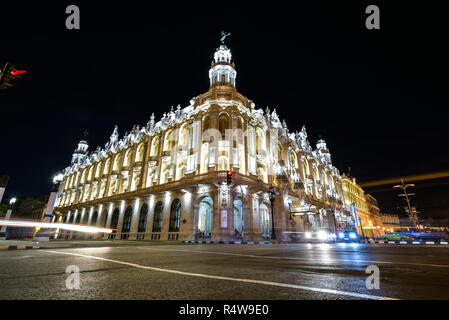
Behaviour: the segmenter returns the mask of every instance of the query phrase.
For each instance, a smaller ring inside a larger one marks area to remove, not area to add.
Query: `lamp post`
[[[271,206],[271,240],[276,240],[276,236],[274,224],[274,203],[276,195],[276,193],[272,184],[270,184],[269,195]]]
[[[5,217],[5,220],[9,220],[11,216],[13,207],[17,200],[14,196],[13,198],[11,198],[9,202],[9,206]],[[2,226],[0,230],[0,240],[6,240],[6,226]]]
[[[407,204],[406,212],[408,213],[410,220],[412,220],[415,226],[415,227],[419,229],[418,217],[417,215],[416,208],[411,206],[411,203],[410,196],[415,195],[414,193],[408,193],[407,190],[408,187],[413,187],[416,185],[412,184],[405,184],[403,178],[401,178],[401,185],[396,185],[392,188],[399,188],[403,190],[403,194],[399,194],[400,197],[404,197]]]
[[[361,217],[359,217],[359,221],[361,229],[362,235],[362,239],[365,240],[365,237],[363,229],[362,221]]]

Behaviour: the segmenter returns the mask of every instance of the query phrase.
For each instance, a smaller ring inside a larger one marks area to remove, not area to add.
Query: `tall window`
[[[171,130],[166,133],[164,141],[163,151],[170,151],[172,150],[173,142],[173,131]]]
[[[117,229],[119,216],[119,210],[117,207],[113,212],[111,219],[110,229]],[[117,232],[115,231],[117,230],[113,230],[113,233]]]
[[[89,170],[88,177],[88,181],[91,181],[93,176],[94,166],[95,165],[92,165]]]
[[[108,158],[105,163],[104,170],[103,169],[103,174],[107,174],[109,173],[110,163],[111,162],[110,158]]]
[[[129,205],[125,211],[123,223],[122,232],[125,233],[130,232],[132,216],[132,207],[130,206]]]
[[[129,148],[126,152],[125,154],[123,166],[126,167],[130,165],[131,159],[131,148]]]
[[[159,137],[157,136],[153,138],[151,148],[150,156],[156,156],[158,155],[159,145]]]
[[[160,201],[156,204],[154,212],[153,225],[152,232],[161,232],[162,228],[162,221],[163,203]]]
[[[113,170],[115,171],[119,169],[120,155],[121,154],[117,154],[114,160]]]
[[[179,131],[179,145],[188,146],[189,138],[189,128],[187,123],[185,123],[181,128]]]
[[[95,178],[96,178],[100,177],[101,169],[101,161],[97,164],[95,174]]]
[[[138,232],[144,232],[146,231],[146,227],[148,210],[148,206],[147,204],[143,204],[140,211],[139,221],[138,228]]]
[[[143,161],[144,153],[144,145],[142,142],[137,149],[136,156],[135,160],[136,162]]]
[[[219,130],[221,134],[221,137],[224,141],[225,137],[226,129],[228,129],[229,121],[229,117],[225,114],[221,114],[219,117]]]
[[[96,225],[97,220],[98,216],[98,212],[96,211],[95,211],[92,216],[91,219],[91,225]]]
[[[169,232],[179,232],[180,223],[181,211],[181,203],[179,199],[176,199],[172,202],[170,214],[170,219]]]

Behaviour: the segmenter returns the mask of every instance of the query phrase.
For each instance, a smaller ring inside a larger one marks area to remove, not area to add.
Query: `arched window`
[[[171,130],[166,133],[164,141],[163,151],[170,151],[172,150],[173,142],[173,131]]]
[[[139,221],[138,228],[138,232],[144,232],[146,231],[146,227],[148,210],[148,206],[147,204],[143,204],[140,211]]]
[[[207,130],[211,128],[210,119],[210,117],[209,116],[205,116],[203,119],[203,123],[202,128],[203,133]]]
[[[304,159],[304,167],[305,173],[306,175],[310,175],[310,171],[308,161],[307,159]]]
[[[153,223],[152,232],[161,232],[162,228],[162,224],[163,220],[162,221],[163,204],[160,200],[156,205],[154,210],[154,214]]]
[[[176,199],[172,202],[170,214],[170,219],[169,232],[179,232],[180,223],[181,211],[181,203],[179,199]]]
[[[87,168],[83,171],[81,179],[81,184],[84,184],[86,179],[87,169]]]
[[[78,213],[74,222],[76,223],[74,224],[79,224],[80,222],[81,216],[82,215]]]
[[[129,166],[131,161],[131,148],[130,148],[126,151],[123,164],[124,168],[125,167]]]
[[[138,162],[143,161],[144,153],[144,145],[142,142],[138,147],[137,149],[135,161]]]
[[[97,220],[98,216],[98,212],[96,211],[95,211],[92,216],[91,219],[91,225],[96,225]]]
[[[94,166],[92,165],[89,170],[88,177],[88,181],[91,181],[93,177]]]
[[[225,138],[226,129],[228,129],[229,121],[229,117],[225,114],[224,113],[219,116],[219,130],[221,134],[222,139],[224,140]]]
[[[277,151],[278,155],[278,160],[280,161],[284,160],[283,157],[283,150],[281,145],[279,143],[278,145]]]
[[[119,210],[117,207],[113,212],[111,219],[110,228],[113,229],[117,229],[119,216]],[[115,231],[117,230],[113,230],[113,233],[117,232]]]
[[[298,166],[297,161],[297,157],[295,152],[293,151],[291,151],[291,165],[293,168],[297,168]]]
[[[151,148],[150,156],[156,156],[158,155],[159,147],[159,137],[157,136],[153,138]]]
[[[117,154],[114,160],[113,169],[115,171],[119,169],[120,155],[121,154]]]
[[[100,177],[101,171],[101,164],[103,163],[99,162],[96,167],[95,174],[95,178],[96,178]]]
[[[111,159],[109,158],[108,158],[105,163],[104,170],[103,169],[103,174],[108,174],[109,172]]]
[[[258,154],[265,152],[266,148],[265,135],[262,130],[261,128],[257,128],[256,131],[256,150]]]
[[[189,141],[189,128],[187,123],[185,123],[181,128],[179,132],[179,145],[187,146]]]
[[[130,206],[129,205],[125,211],[123,223],[122,230],[123,234],[124,233],[130,232],[132,216],[132,207]]]
[[[209,197],[205,197],[201,202],[199,206],[198,216],[197,221],[197,230],[200,238],[208,238],[211,236],[213,223],[213,200]]]

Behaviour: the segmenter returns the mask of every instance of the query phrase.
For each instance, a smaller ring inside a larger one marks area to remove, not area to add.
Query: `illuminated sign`
[[[353,204],[352,202],[351,207],[354,219],[354,224],[356,228],[358,227],[358,223],[357,214],[355,206],[354,202]]]

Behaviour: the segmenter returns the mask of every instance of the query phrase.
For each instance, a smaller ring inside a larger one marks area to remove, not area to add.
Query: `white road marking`
[[[141,269],[150,270],[175,274],[205,278],[212,279],[240,282],[266,285],[284,287],[316,292],[348,296],[367,299],[378,300],[400,300],[395,298],[372,295],[330,289],[310,287],[293,284],[281,283],[268,281],[248,279],[236,278],[221,276],[203,274],[186,272],[161,268],[146,266],[133,263],[116,260],[95,256],[61,251],[47,250],[40,250],[43,251],[58,254],[70,255],[75,256],[99,260],[109,262],[125,265]]]
[[[320,259],[319,257],[310,258],[290,257],[263,256],[255,255],[232,253],[217,252],[209,251],[186,250],[180,249],[170,249],[150,247],[144,247],[140,246],[135,248],[144,249],[155,250],[178,251],[213,254],[222,255],[241,256],[246,257],[266,259],[275,259],[300,260],[309,260],[317,262]],[[449,268],[449,265],[427,264],[416,263],[408,262],[397,262],[387,261],[365,260],[357,260],[359,259],[349,260],[341,259],[337,260],[333,260],[326,258],[318,262],[327,263],[352,262],[370,263],[387,264],[395,264],[410,265],[425,266],[434,267]]]

